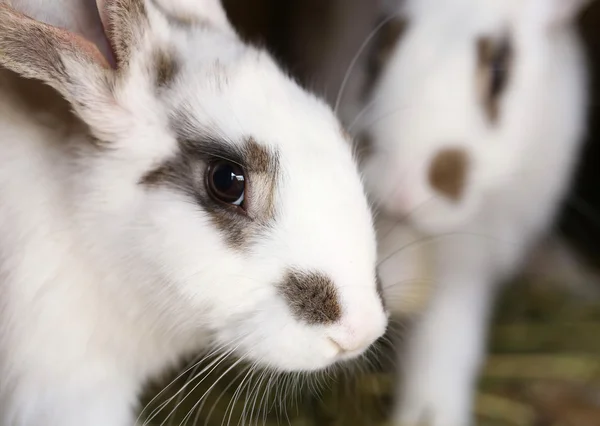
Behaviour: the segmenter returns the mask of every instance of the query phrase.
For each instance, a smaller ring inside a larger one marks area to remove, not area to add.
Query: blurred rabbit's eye
[[[244,171],[241,166],[231,162],[223,160],[219,160],[209,164],[206,175],[208,193],[216,201],[244,208],[246,179]]]
[[[497,46],[489,64],[490,70],[490,95],[492,98],[496,98],[504,92],[507,84],[511,53],[510,44],[505,40]]]
[[[513,54],[511,42],[509,37],[503,37],[498,39],[490,37],[482,37],[478,40],[477,47],[477,77],[478,93],[485,113],[493,124],[499,119],[500,113],[500,99],[506,90],[509,83],[513,60]]]

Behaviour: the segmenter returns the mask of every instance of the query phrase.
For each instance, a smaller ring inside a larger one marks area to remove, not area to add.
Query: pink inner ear
[[[106,0],[89,0],[90,3],[94,3],[94,6],[90,5],[94,9],[103,29],[103,40],[108,48],[106,52],[107,59],[110,64],[112,68],[116,68],[116,58],[112,44],[109,39],[107,34],[108,28],[108,19],[106,13]]]
[[[56,48],[61,49],[65,48],[77,51],[85,56],[90,60],[105,68],[110,68],[107,58],[99,51],[98,46],[80,34],[36,20],[8,6],[4,0],[0,0],[0,8],[4,10],[12,20],[19,28],[22,27],[26,30],[37,29],[42,33],[47,34],[49,38],[59,43]]]

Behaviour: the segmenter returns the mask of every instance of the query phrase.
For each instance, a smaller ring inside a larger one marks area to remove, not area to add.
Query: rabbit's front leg
[[[457,271],[440,275],[437,283],[437,287],[427,311],[417,321],[404,347],[404,352],[400,354],[400,391],[397,396],[394,417],[395,424],[405,426],[414,426],[422,424],[433,426],[468,426],[472,424],[472,411],[473,399],[478,373],[484,357],[484,342],[487,332],[489,311],[495,290],[488,273],[476,264],[474,268],[464,265]]]

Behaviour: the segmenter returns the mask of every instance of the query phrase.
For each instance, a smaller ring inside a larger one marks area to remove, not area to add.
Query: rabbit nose
[[[446,148],[437,153],[430,164],[429,173],[429,181],[434,190],[453,201],[458,201],[461,197],[464,191],[468,169],[469,162],[467,153],[463,150],[458,148]]]
[[[362,300],[348,300],[347,313],[338,323],[331,326],[327,333],[326,337],[340,356],[353,355],[364,351],[385,333],[387,327],[388,319],[387,313],[383,310],[381,301],[379,297],[374,295],[363,295]]]
[[[378,338],[382,336],[385,330],[385,325],[378,322],[368,327],[355,327],[343,325],[334,330],[329,333],[328,339],[337,351],[338,355],[351,355],[363,352],[371,346]]]

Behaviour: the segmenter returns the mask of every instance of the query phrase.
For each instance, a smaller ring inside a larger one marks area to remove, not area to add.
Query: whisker
[[[203,355],[199,355],[190,363],[191,365],[187,368],[180,374],[165,386],[161,390],[158,394],[153,397],[143,408],[139,414],[134,424],[137,425],[141,419],[146,409],[155,401],[172,385],[178,380],[191,370],[195,369],[198,364],[202,361],[201,356]],[[205,357],[209,357],[212,355],[210,354]]]
[[[345,74],[337,96],[334,108],[334,113],[337,115],[343,94],[345,90],[349,78],[355,67],[359,57],[370,42],[377,33],[379,31],[383,28],[383,26],[393,19],[394,19],[395,15],[391,15],[376,26],[366,38],[361,45],[359,49],[353,58]]]
[[[148,417],[144,422],[142,426],[149,424],[165,407],[183,391],[189,382],[182,386],[174,395],[159,405],[156,409],[152,411]],[[198,362],[178,376],[179,378],[183,375],[188,371],[204,360],[215,354],[218,351],[216,350]],[[218,361],[223,355],[219,355],[216,360],[212,361],[211,365]],[[167,389],[164,388],[159,395]],[[151,402],[155,400],[159,396],[156,396]],[[147,404],[148,407],[151,404]],[[171,384],[174,382],[172,380]]]
[[[223,377],[224,377],[239,364],[245,359],[241,357],[228,368],[225,372],[221,374],[209,388],[204,393],[194,405],[190,410],[184,419],[188,418],[191,414],[211,391],[212,391]],[[233,353],[233,349],[230,353]]]
[[[218,358],[206,367],[191,380],[190,379],[190,383],[195,380],[203,374],[208,370],[209,370],[205,377],[200,380],[187,394],[173,409],[166,418],[168,418],[174,414],[182,402],[197,389],[208,376],[237,349],[237,347],[230,350]],[[185,390],[186,386],[183,386],[176,394],[173,398],[177,395]],[[159,425],[163,426],[164,422]],[[187,416],[183,419],[187,418]]]
[[[239,378],[251,368],[251,366],[247,366],[246,368],[241,370],[230,382],[227,386],[221,393],[217,399],[213,404],[212,408],[209,411],[205,419],[204,426],[208,426],[208,422],[217,406],[217,405],[222,398],[228,391],[239,379]],[[194,420],[194,425],[198,424],[198,420],[203,407],[206,400],[202,402],[202,403],[198,409],[196,416]]]

